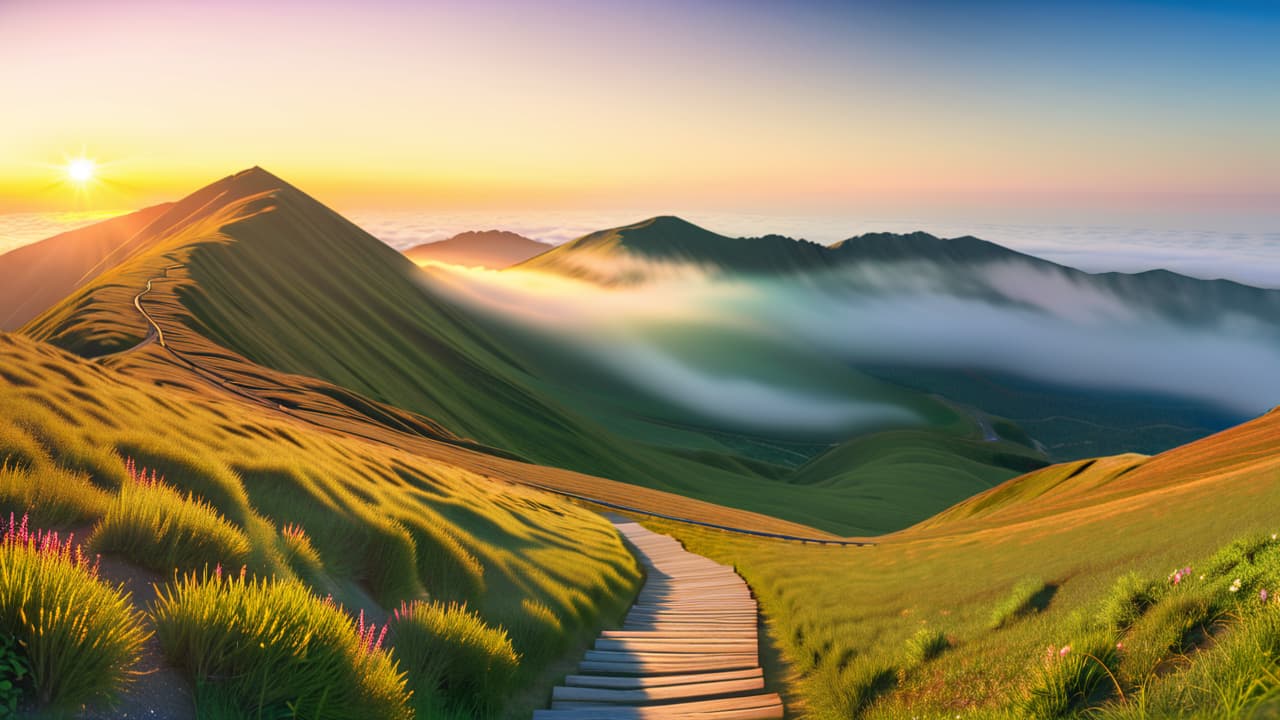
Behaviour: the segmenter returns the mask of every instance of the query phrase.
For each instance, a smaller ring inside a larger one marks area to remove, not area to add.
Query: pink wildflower
[[[1260,591],[1260,598],[1261,602],[1266,602],[1269,596],[1268,592],[1265,588]]]
[[[1059,657],[1066,657],[1071,651],[1071,645],[1064,645],[1059,651]]]

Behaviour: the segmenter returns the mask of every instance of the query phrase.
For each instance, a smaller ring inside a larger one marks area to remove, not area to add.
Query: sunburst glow
[[[70,161],[67,166],[66,170],[68,178],[73,182],[83,184],[93,179],[96,169],[96,164],[93,160],[85,158],[78,158]]]

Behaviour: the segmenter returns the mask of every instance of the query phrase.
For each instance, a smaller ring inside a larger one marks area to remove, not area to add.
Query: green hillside
[[[1280,410],[1239,427],[1153,457],[1128,455],[1055,465],[1006,482],[909,529],[879,539],[875,547],[837,548],[793,545],[729,536],[667,522],[645,522],[680,539],[692,550],[735,565],[756,592],[774,639],[793,673],[786,686],[788,707],[805,707],[805,717],[817,720],[975,717],[1046,719],[1267,718],[1280,706],[1280,546],[1275,509],[1280,501]]]
[[[151,279],[161,278],[146,299],[173,349],[200,363],[221,363],[233,356],[276,370],[326,380],[370,398],[426,416],[453,433],[541,464],[567,468],[783,518],[837,533],[862,533],[891,528],[842,487],[810,488],[778,481],[808,455],[777,455],[778,441],[741,432],[727,434],[708,424],[672,423],[659,407],[648,408],[619,386],[606,384],[576,395],[544,369],[565,354],[542,338],[518,337],[449,303],[433,291],[413,263],[303,193],[261,169],[253,169],[217,183],[174,205],[183,222],[166,224],[147,246],[26,327],[29,334],[89,357],[122,351],[147,337],[146,327],[133,307],[133,297]],[[912,494],[898,495],[907,504],[896,517],[918,520],[938,509],[936,497],[918,503]],[[954,420],[955,415],[931,400],[887,388],[927,411]],[[1015,469],[995,466],[983,475],[1015,475]],[[971,432],[962,420],[943,432]],[[908,483],[915,470],[902,470]]]

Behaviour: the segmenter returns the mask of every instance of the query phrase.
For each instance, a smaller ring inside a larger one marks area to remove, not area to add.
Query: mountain
[[[130,240],[170,209],[171,205],[162,204],[57,235],[42,241],[18,248],[0,256],[0,276],[5,279],[0,285],[0,331],[13,331],[51,307],[70,293],[122,259]]]
[[[925,232],[899,233],[874,232],[855,236],[828,246],[778,235],[736,238],[717,234],[674,216],[659,216],[634,224],[591,233],[522,263],[521,268],[553,272],[606,284],[637,284],[657,273],[685,266],[715,275],[740,274],[769,277],[806,276],[829,285],[878,294],[919,291],[922,280],[919,271],[921,264],[938,269],[924,278],[935,283],[941,292],[1023,306],[1040,280],[1104,292],[1126,305],[1185,322],[1218,322],[1224,313],[1238,313],[1272,325],[1280,313],[1280,291],[1253,287],[1226,280],[1202,280],[1159,269],[1135,273],[1087,273],[971,236],[941,238]],[[858,272],[870,268],[905,268],[909,272],[867,274]],[[1005,269],[1025,270],[1019,279]]]
[[[498,270],[517,264],[550,250],[553,246],[507,231],[490,230],[463,232],[445,240],[417,245],[404,251],[405,256],[419,264],[434,261],[470,267],[481,267]]]
[[[523,289],[521,272],[486,273],[483,281],[508,283],[491,292],[445,266],[422,268],[296,188],[258,167],[216,182],[173,205],[136,239],[130,256],[24,327],[30,336],[92,358],[136,349],[174,354],[249,396],[335,427],[370,421],[402,427],[440,442],[654,488],[845,534],[894,531],[1044,462],[1100,454],[1116,445],[1153,453],[1247,419],[1247,413],[1169,391],[1171,381],[1146,389],[1147,354],[1131,362],[1138,385],[1081,389],[1045,358],[1115,356],[1110,345],[1143,333],[1107,326],[1113,307],[1094,296],[1127,286],[1136,297],[1168,279],[1090,276],[973,239],[944,240],[923,234],[862,236],[830,248],[777,236],[733,240],[669,216],[592,234],[517,265],[523,270],[550,269],[612,284],[595,290],[577,280]],[[1271,297],[1206,283],[1204,307],[1188,305],[1209,328],[1225,307],[1263,302]],[[645,288],[647,272],[694,267],[692,283]],[[133,304],[144,289],[146,308],[163,331],[163,344]],[[1159,335],[1138,349],[1156,358],[1171,346]],[[1141,302],[1158,314],[1177,304],[1156,295]],[[1248,373],[1231,372],[1228,381],[1253,387]],[[724,291],[707,277],[729,278]],[[1051,376],[1026,376],[1044,365]],[[1185,292],[1177,280],[1165,292]]]
[[[776,235],[751,238],[733,238],[717,234],[674,216],[659,216],[630,225],[595,232],[555,248],[522,264],[524,269],[547,270],[603,282],[631,282],[637,280],[646,263],[692,264],[699,267],[731,271],[767,273],[808,269],[826,266],[829,251],[821,245]]]
[[[160,231],[146,235],[135,253],[23,327],[23,333],[86,357],[114,358],[137,347],[146,353],[168,353],[247,397],[338,427],[368,421],[417,426],[417,433],[467,447],[491,448],[494,453],[759,512],[839,533],[868,527],[838,489],[817,490],[780,507],[779,495],[794,495],[794,487],[778,481],[788,468],[743,457],[738,447],[757,443],[750,436],[715,432],[715,428],[651,423],[619,383],[608,378],[590,403],[568,402],[574,391],[540,375],[526,357],[533,347],[544,357],[560,356],[565,366],[584,369],[577,379],[604,375],[586,360],[543,338],[517,333],[478,316],[441,293],[413,262],[286,182],[257,167],[223,179],[178,202],[161,217]],[[135,298],[146,289],[142,302],[163,332],[163,346],[134,307]],[[656,427],[675,434],[680,442],[652,436]],[[919,517],[939,508],[931,504],[918,509]],[[300,400],[294,387],[310,389]]]

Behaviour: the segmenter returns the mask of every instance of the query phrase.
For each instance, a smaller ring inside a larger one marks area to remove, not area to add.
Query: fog
[[[497,272],[435,265],[423,278],[432,288],[464,306],[538,332],[586,357],[657,398],[706,416],[792,429],[832,429],[860,424],[909,424],[920,419],[909,409],[850,395],[841,388],[815,390],[810,379],[764,363],[755,374],[670,340],[672,327],[692,328],[705,348],[737,337],[854,366],[864,364],[988,369],[1080,388],[1152,393],[1203,401],[1244,417],[1258,414],[1280,403],[1280,333],[1255,318],[1222,314],[1217,322],[1186,327],[1160,314],[1157,307],[1134,307],[1105,290],[1017,261],[986,264],[965,272],[928,263],[866,264],[817,276],[768,278],[718,275],[691,265],[652,264],[642,283],[607,287],[548,273],[520,270]],[[638,260],[631,259],[625,269],[634,275]]]

